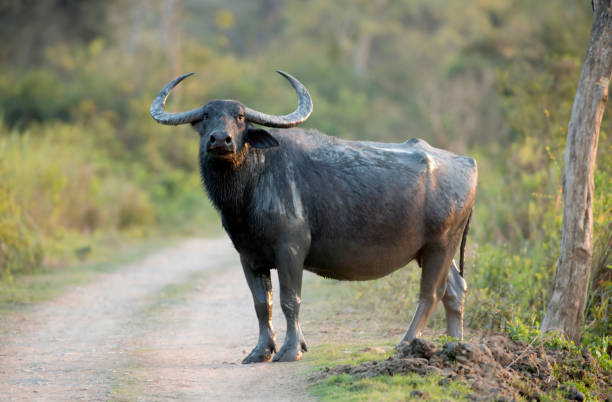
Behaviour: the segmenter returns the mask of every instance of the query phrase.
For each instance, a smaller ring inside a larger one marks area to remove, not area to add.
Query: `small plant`
[[[434,342],[438,348],[448,343],[453,342],[459,342],[461,341],[457,338],[444,334],[439,336],[434,340]]]
[[[536,337],[540,337],[542,335],[539,329],[539,323],[533,319],[531,324],[526,324],[522,322],[520,318],[516,317],[510,323],[507,327],[507,331],[510,337],[514,340],[519,340],[527,343],[531,343]]]

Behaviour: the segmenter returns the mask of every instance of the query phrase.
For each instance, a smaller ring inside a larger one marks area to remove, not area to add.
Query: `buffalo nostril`
[[[212,143],[214,143],[216,140],[217,139],[213,136],[211,136],[210,141]]]
[[[231,137],[227,136],[225,140],[226,144],[230,144],[232,140],[231,141]]]

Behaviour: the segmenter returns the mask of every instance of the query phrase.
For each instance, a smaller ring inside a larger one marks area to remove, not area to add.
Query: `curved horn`
[[[167,125],[178,125],[192,122],[202,118],[202,107],[196,108],[186,112],[174,113],[165,112],[165,103],[171,90],[183,80],[195,73],[187,73],[176,78],[166,85],[159,93],[152,103],[150,109],[151,116],[159,123]]]
[[[298,97],[298,108],[292,113],[281,116],[270,115],[245,107],[245,114],[246,120],[262,125],[270,127],[283,128],[289,128],[294,127],[305,122],[312,112],[313,106],[310,95],[304,86],[295,78],[289,74],[279,70],[277,72],[286,78],[294,88]]]

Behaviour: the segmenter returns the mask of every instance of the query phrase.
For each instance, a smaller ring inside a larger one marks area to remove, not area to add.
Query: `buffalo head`
[[[304,122],[311,115],[313,108],[311,99],[307,89],[296,79],[283,71],[277,71],[291,83],[298,95],[298,108],[292,113],[281,116],[270,115],[248,108],[238,101],[230,100],[214,100],[202,106],[186,112],[172,113],[165,111],[165,103],[170,91],[184,79],[194,73],[189,73],[178,77],[166,85],[160,92],[151,105],[150,112],[153,118],[159,123],[169,125],[191,124],[201,137],[200,147],[201,153],[205,152],[207,156],[215,158],[232,159],[241,153],[247,143],[251,146],[257,148],[266,148],[278,146],[278,142],[270,133],[263,129],[250,127],[249,123],[256,123],[267,127],[284,128],[294,127]]]

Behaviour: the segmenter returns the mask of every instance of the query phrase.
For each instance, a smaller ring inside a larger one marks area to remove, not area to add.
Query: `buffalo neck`
[[[235,158],[230,160],[213,157],[205,152],[200,152],[200,167],[201,177],[206,191],[214,205],[224,216],[235,216],[240,215],[240,211],[244,211],[250,201],[252,193],[253,181],[257,176],[258,165],[254,159],[258,157],[255,150],[248,151],[248,146],[245,146],[240,154]]]

